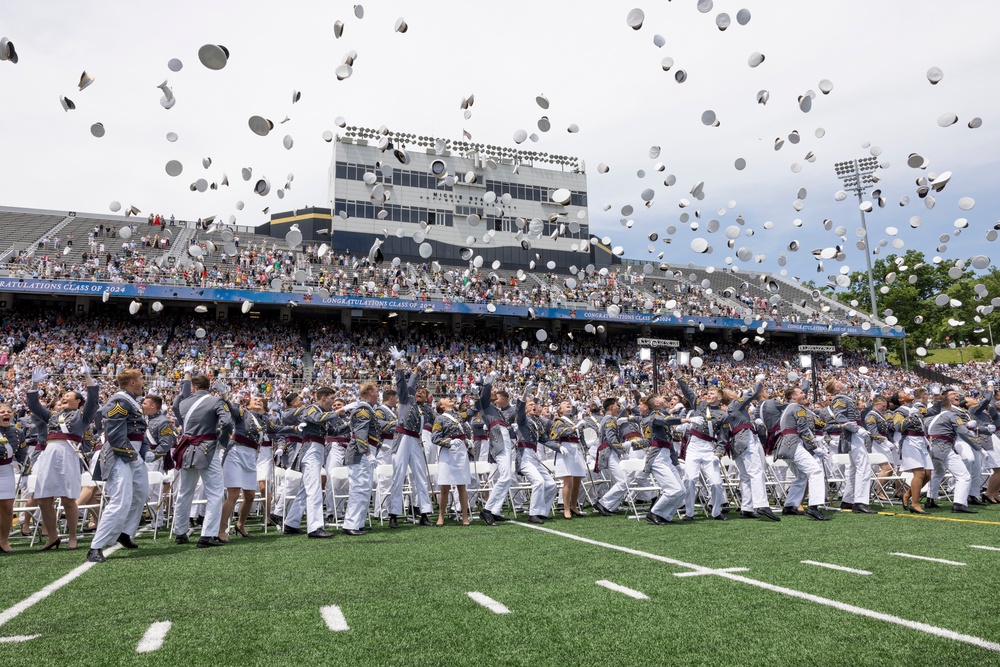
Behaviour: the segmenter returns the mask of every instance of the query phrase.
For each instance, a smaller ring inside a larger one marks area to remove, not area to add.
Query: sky
[[[882,240],[954,260],[994,251],[985,234],[997,223],[1000,121],[997,117],[1000,3],[983,0],[953,3],[901,0],[654,2],[642,4],[609,1],[393,2],[364,3],[360,20],[349,2],[255,2],[85,3],[53,0],[9,4],[0,13],[0,35],[14,42],[20,63],[0,62],[0,205],[110,214],[111,201],[188,220],[213,215],[245,225],[261,224],[273,212],[328,204],[328,170],[333,147],[321,137],[339,115],[352,125],[457,139],[467,130],[476,142],[512,146],[518,128],[540,136],[525,149],[578,156],[587,164],[591,233],[623,246],[628,257],[727,266],[825,282],[828,275],[865,268],[865,253],[855,246],[860,219],[857,199],[838,200],[834,162],[878,154],[884,206],[867,217],[873,249]],[[917,178],[953,173],[931,210],[916,196]],[[214,72],[200,64],[197,51],[204,44],[223,44],[231,53],[225,68]],[[268,197],[257,197],[239,175],[244,166],[276,185]],[[821,274],[810,250],[844,245],[845,261],[826,260]],[[247,125],[253,114],[274,120],[275,128],[267,137],[256,136]],[[351,77],[339,82],[334,72],[351,50],[358,52]],[[231,185],[202,193],[189,190],[195,179],[220,182],[225,173]],[[742,215],[741,236],[729,250],[724,233]],[[178,101],[169,111],[159,104],[164,79]],[[644,10],[643,26],[633,31],[625,19],[634,7]],[[164,169],[170,159],[183,163],[182,175],[171,178]],[[923,170],[906,166],[911,152],[927,160]],[[535,125],[542,114],[551,118],[552,130],[542,134]],[[732,19],[728,30],[719,31],[715,18],[725,11]],[[84,69],[96,80],[83,91],[76,86]],[[798,97],[813,92],[811,111],[800,111]],[[459,102],[474,93],[470,119],[465,118]],[[691,250],[698,238],[712,246],[708,255]],[[290,173],[295,178],[282,200],[276,194]],[[936,86],[926,76],[933,66],[945,75]],[[702,124],[705,111],[715,112],[719,127]],[[639,194],[648,187],[656,193],[648,209]],[[942,128],[937,119],[950,112],[958,122]],[[65,113],[59,95],[72,99],[78,108]],[[706,197],[699,202],[689,192],[700,182]],[[400,16],[409,24],[406,34],[393,31]],[[747,63],[754,51],[765,56],[757,68]],[[745,7],[752,17],[742,26],[735,17]],[[540,93],[551,101],[545,112],[534,101]],[[106,135],[92,137],[91,125],[101,122]],[[172,57],[184,63],[179,73],[167,69]],[[958,207],[964,196],[975,201],[970,211]],[[345,23],[341,39],[333,35],[336,20]],[[750,250],[749,262],[735,256],[741,246]],[[761,89],[771,95],[765,106],[756,101]],[[678,68],[688,73],[683,84],[673,79]],[[833,83],[828,95],[819,90],[823,79]],[[675,62],[668,73],[660,65],[667,56]],[[983,124],[976,130],[966,124],[977,116]],[[969,225],[955,236],[960,217]],[[659,236],[649,254],[649,233]]]

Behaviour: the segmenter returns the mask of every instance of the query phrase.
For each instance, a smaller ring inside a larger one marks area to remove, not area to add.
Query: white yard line
[[[738,567],[734,567],[730,568],[724,568],[712,570],[687,572],[674,573],[674,576],[679,577],[689,577],[711,575],[720,573],[743,572],[748,571],[748,568]]]
[[[817,566],[834,570],[863,575],[871,575],[873,572],[838,565],[829,563],[818,562],[809,560],[802,560],[801,563]]]
[[[468,592],[467,595],[474,601],[497,614],[507,614],[511,613],[507,607],[501,603],[479,592]]]
[[[97,563],[86,562],[27,598],[21,602],[0,613],[0,627],[15,618],[26,610],[70,583],[93,567]],[[122,547],[117,544],[105,550],[103,554],[108,555]]]
[[[136,653],[148,653],[153,652],[161,648],[165,638],[172,625],[171,621],[153,622],[146,631],[136,649]]]
[[[710,573],[716,576],[829,607],[857,615],[882,621],[935,636],[973,645],[995,652],[1000,652],[1000,643],[989,641],[981,638],[871,610],[756,580],[737,574],[715,570],[698,565],[654,554],[594,540],[531,524],[511,520],[512,524],[548,533],[576,541],[654,560],[697,571]]]
[[[32,635],[27,635],[4,637],[0,637],[0,643],[17,643],[29,641],[37,638],[41,636],[40,634],[36,634]]]
[[[340,632],[350,630],[344,615],[339,607],[335,605],[330,605],[321,608],[320,611],[324,621],[330,631],[335,632]]]
[[[618,592],[638,600],[646,600],[650,598],[642,592],[611,582],[607,580],[599,580],[594,583],[613,591]]]
[[[911,554],[896,552],[892,552],[888,555],[891,555],[908,558],[956,566],[965,566],[965,563],[942,559],[934,558]]]
[[[996,547],[987,546],[979,545],[969,545],[970,548],[972,548],[991,551],[995,551],[1000,552],[1000,548]]]

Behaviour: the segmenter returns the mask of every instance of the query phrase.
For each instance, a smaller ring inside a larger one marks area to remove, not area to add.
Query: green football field
[[[17,554],[0,560],[0,623],[0,665],[702,665],[987,665],[1000,663],[1000,508],[988,508],[967,522],[939,509],[937,521],[906,516],[835,514],[832,523],[787,516],[780,524],[746,520],[654,526],[617,516],[549,521],[543,529],[512,522],[495,526],[375,529],[368,536],[315,540],[272,533],[211,550],[140,535],[140,550],[116,550],[105,564],[80,569],[86,550],[31,554],[22,543]],[[171,624],[162,639],[137,649],[153,623]],[[476,603],[468,593],[479,593],[502,606]],[[802,561],[846,567],[856,571],[835,570]],[[54,591],[40,599],[38,593],[55,582]],[[920,560],[895,553],[949,561]]]

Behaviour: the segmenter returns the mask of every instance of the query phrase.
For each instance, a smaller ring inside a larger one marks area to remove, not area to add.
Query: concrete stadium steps
[[[0,253],[4,252],[14,244],[24,244],[21,249],[29,247],[44,237],[54,228],[64,221],[69,216],[63,215],[52,215],[0,210]]]

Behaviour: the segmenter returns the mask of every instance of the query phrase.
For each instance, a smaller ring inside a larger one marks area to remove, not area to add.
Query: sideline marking
[[[501,603],[479,592],[468,592],[467,595],[476,602],[497,614],[507,614],[511,613],[507,607]]]
[[[645,600],[650,598],[648,596],[641,592],[612,582],[607,580],[600,580],[595,582],[595,584],[606,588],[613,591],[621,593],[638,600]]]
[[[548,533],[569,539],[698,571],[706,571],[720,577],[851,613],[897,625],[936,636],[976,646],[995,652],[1000,652],[1000,643],[989,641],[981,638],[875,611],[788,588],[753,579],[737,574],[719,571],[694,564],[654,554],[590,539],[519,521],[510,521],[511,524]]]
[[[148,653],[153,652],[161,648],[165,638],[172,625],[171,621],[153,622],[146,631],[136,649],[136,653]]]
[[[15,618],[26,610],[70,583],[93,567],[96,563],[86,562],[40,590],[19,603],[0,613],[0,627]],[[116,544],[104,551],[105,556],[120,549],[121,545]]]
[[[863,575],[871,575],[872,572],[828,563],[818,562],[810,560],[802,560],[801,563],[822,567],[834,570]]]
[[[689,572],[674,573],[674,576],[679,577],[688,577],[708,575],[720,573],[741,572],[748,571],[748,568],[740,567],[735,567],[731,568],[725,568],[712,570]]]
[[[956,566],[965,566],[965,563],[942,559],[928,557],[898,552],[890,552],[890,555],[938,563]]]
[[[963,519],[944,517],[913,514],[904,514],[885,512],[877,512],[878,515],[924,520],[944,521],[965,523],[969,523],[989,525],[1000,525],[1000,522],[969,519]]]
[[[988,546],[978,545],[969,545],[969,548],[974,548],[984,550],[992,551],[996,551],[1000,552],[1000,548]]]
[[[32,635],[27,635],[4,637],[0,637],[0,643],[16,643],[29,641],[37,638],[41,636],[40,634],[36,634]]]
[[[340,632],[350,630],[345,617],[339,607],[335,605],[321,607],[320,611],[324,621],[330,631],[335,632]]]

